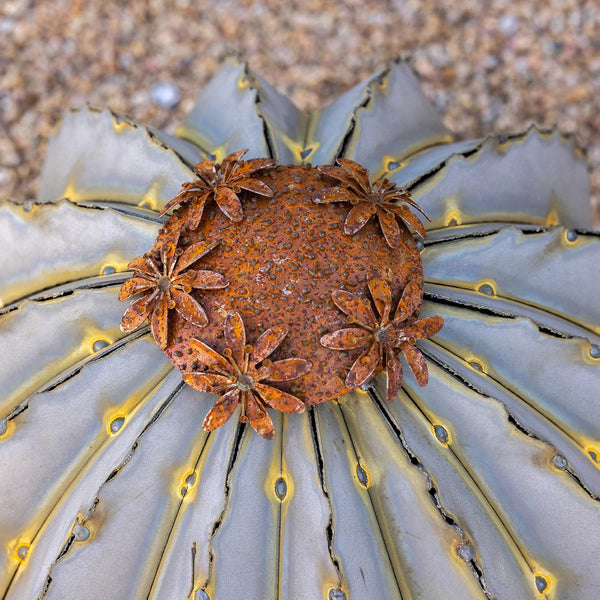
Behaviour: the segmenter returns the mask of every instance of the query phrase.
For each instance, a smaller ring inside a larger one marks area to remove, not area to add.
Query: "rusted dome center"
[[[221,289],[192,290],[191,294],[202,306],[208,318],[206,327],[195,326],[174,310],[170,319],[166,355],[183,373],[197,369],[191,342],[194,337],[221,354],[225,348],[223,328],[228,311],[237,311],[242,315],[250,345],[263,331],[275,326],[288,327],[289,333],[270,359],[297,357],[309,360],[313,366],[307,374],[278,386],[310,404],[331,400],[345,392],[344,383],[347,372],[364,348],[342,351],[327,348],[320,344],[320,338],[345,326],[348,319],[332,301],[331,292],[342,288],[369,300],[367,281],[381,277],[389,282],[393,298],[399,298],[409,279],[417,278],[420,288],[423,281],[421,261],[415,241],[406,228],[401,229],[401,242],[395,249],[388,246],[375,217],[351,236],[343,231],[349,208],[347,203],[316,204],[313,199],[321,191],[336,185],[336,181],[311,166],[279,166],[261,171],[260,179],[274,191],[272,198],[246,191],[240,193],[244,216],[237,222],[230,220],[213,201],[208,202],[197,230],[185,230],[178,243],[182,251],[199,242],[221,242],[193,268],[213,270],[225,277],[230,285]]]

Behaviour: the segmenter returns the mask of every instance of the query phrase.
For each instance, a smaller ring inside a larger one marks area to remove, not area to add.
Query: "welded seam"
[[[124,336],[118,340],[109,344],[104,348],[97,352],[91,354],[72,365],[60,373],[47,380],[12,409],[5,417],[8,422],[29,408],[29,403],[36,395],[51,391],[57,388],[79,374],[87,365],[102,359],[130,343],[132,343],[148,334],[150,330],[150,326],[145,326],[137,330]]]
[[[385,523],[385,518],[381,518],[376,508],[369,488],[366,488],[366,492],[375,522],[376,522],[380,538],[386,551],[386,555],[391,569],[394,576],[394,580],[401,600],[404,598],[405,589],[403,592],[401,582],[401,578],[397,572],[390,551],[386,542],[386,538],[384,534],[384,530],[381,522]],[[354,456],[358,464],[361,462],[359,453],[352,437],[348,423],[346,419],[342,405],[338,404],[338,409],[353,451]],[[411,596],[410,591],[408,591],[408,599]]]
[[[338,587],[342,587],[345,580],[340,558],[335,551],[335,540],[334,513],[333,504],[327,487],[325,469],[325,462],[322,450],[322,444],[319,432],[319,427],[314,406],[309,406],[307,412],[315,456],[318,477],[322,493],[328,508],[328,518],[325,533],[329,557],[338,578]]]
[[[86,469],[88,465],[92,464],[98,454],[103,448],[110,436],[107,434],[102,439],[95,450],[85,461],[69,481],[63,486],[63,490],[51,509],[46,515],[40,526],[30,540],[30,545],[33,545],[51,517],[56,508],[62,501],[80,474]],[[172,368],[164,376],[160,378],[150,391],[145,394],[133,408],[132,412],[136,412],[139,407],[161,386],[173,370]],[[4,600],[9,592],[14,578],[21,568],[22,562],[17,567],[6,590],[1,600]],[[59,560],[68,550],[64,544],[55,561]],[[72,535],[67,539],[68,547],[75,541]]]
[[[0,318],[4,315],[15,311],[21,308],[24,303],[29,302],[33,304],[42,304],[53,300],[57,300],[71,296],[80,291],[91,291],[100,290],[120,285],[130,277],[131,271],[125,271],[106,276],[100,276],[84,277],[72,280],[35,291],[12,302],[0,308]]]
[[[527,401],[524,397],[503,385],[500,381],[483,372],[478,372],[477,375],[490,381],[492,385],[498,388],[501,394],[513,396],[542,420],[549,423],[564,437],[577,448],[581,455],[585,457],[585,452],[577,440],[573,438],[569,432],[564,430],[561,425],[543,413],[534,405]],[[559,453],[557,447],[545,438],[533,432],[516,419],[507,406],[505,402],[494,396],[486,395],[502,405],[507,414],[507,420],[517,431],[546,445],[555,453]],[[474,385],[464,376],[426,349],[420,348],[424,355],[438,366],[469,387]],[[600,497],[591,491],[584,483],[578,472],[570,465],[570,474],[592,500],[600,502]],[[465,360],[431,338],[428,342],[454,357],[460,363],[466,365]],[[473,387],[477,392],[482,393],[477,388]]]
[[[434,285],[452,291],[456,291],[473,297],[473,303],[449,298],[434,292],[424,292],[427,297],[438,303],[472,310],[485,314],[507,318],[522,318],[533,322],[542,332],[552,336],[567,339],[579,337],[585,340],[585,336],[558,330],[553,327],[546,321],[539,323],[530,316],[513,312],[503,312],[484,304],[477,304],[474,299],[486,298],[476,291],[425,278],[425,285]],[[496,294],[492,299],[497,299],[499,303],[507,303],[509,308],[513,305],[522,305],[543,316],[547,315],[559,321],[564,321],[575,328],[583,330],[596,338],[598,334],[588,328],[587,324],[582,324],[572,320],[569,315],[554,311],[550,307],[540,306],[529,302],[522,298],[516,299]]]
[[[173,532],[179,520],[182,507],[184,503],[184,497],[182,497],[178,504],[169,529],[165,537],[165,541],[162,548],[151,583],[148,589],[147,599],[149,600],[152,595],[154,587],[160,572],[167,549],[172,538]],[[192,473],[196,473],[196,471],[206,448],[212,432],[209,432],[206,436],[195,461]],[[196,484],[199,484],[200,477],[196,474],[197,480]]]
[[[214,568],[215,556],[215,552],[214,545],[216,536],[222,525],[228,511],[231,493],[231,480],[233,471],[239,457],[241,446],[247,434],[247,424],[238,421],[235,438],[226,472],[224,487],[224,497],[223,508],[213,523],[209,539],[208,548],[208,558],[209,562],[207,572],[207,576],[203,584],[199,589],[205,591],[208,586],[212,581]]]
[[[105,486],[112,480],[120,474],[127,464],[133,457],[143,437],[153,426],[183,388],[187,385],[183,381],[178,383],[176,387],[162,404],[143,428],[136,438],[123,460],[115,467],[114,467],[105,480],[99,487],[94,499],[90,505],[87,512],[82,518],[77,521],[82,526],[86,524],[93,516],[99,503],[102,492]],[[52,582],[52,575],[55,568],[59,562],[70,550],[74,541],[74,535],[70,534],[49,569],[46,581],[37,600],[44,600],[46,597]]]

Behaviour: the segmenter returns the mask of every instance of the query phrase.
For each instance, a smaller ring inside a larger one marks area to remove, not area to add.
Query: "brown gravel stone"
[[[475,0],[468,3],[451,0],[423,4],[412,0],[348,0],[341,2],[264,0],[260,1],[153,0],[132,3],[92,0],[55,0],[51,2],[4,0],[0,6],[0,197],[23,199],[35,196],[47,138],[66,107],[89,104],[109,107],[136,120],[171,130],[192,105],[198,91],[218,69],[227,53],[238,52],[253,68],[303,109],[313,110],[323,106],[382,66],[389,57],[410,53],[425,90],[459,139],[525,129],[532,121],[544,126],[557,123],[564,132],[573,132],[588,151],[596,222],[600,221],[600,8],[595,0],[553,0],[543,1]],[[174,84],[181,98],[174,108],[162,108],[151,91],[160,82]]]

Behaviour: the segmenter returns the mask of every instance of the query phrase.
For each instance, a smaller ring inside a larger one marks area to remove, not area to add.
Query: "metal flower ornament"
[[[408,63],[399,59],[316,114],[306,115],[243,64],[228,61],[202,93],[191,112],[174,132],[166,133],[93,108],[68,112],[49,142],[36,202],[0,202],[0,597],[6,600],[178,599],[427,600],[442,598],[466,600],[597,600],[600,583],[600,302],[600,238],[592,230],[585,156],[569,135],[533,127],[519,134],[456,141],[425,97]]]

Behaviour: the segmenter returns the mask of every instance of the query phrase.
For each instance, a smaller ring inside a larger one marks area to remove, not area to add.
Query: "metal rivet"
[[[210,598],[208,594],[203,590],[196,590],[194,596],[194,600],[210,600]]]
[[[360,483],[363,487],[368,488],[369,486],[369,476],[367,472],[360,464],[361,463],[357,463],[356,468],[356,474],[358,479]]]
[[[479,286],[478,291],[483,294],[491,296],[495,295],[494,294],[494,290],[492,286],[486,283]]]
[[[589,351],[590,356],[594,359],[596,359],[600,358],[600,348],[597,344],[592,344]]]
[[[476,370],[480,372],[483,372],[483,368],[481,364],[477,361],[475,360],[471,360],[473,361],[469,361],[469,365]]]
[[[373,380],[371,380],[367,382],[358,387],[362,391],[367,392],[370,390],[374,389],[375,386],[374,385]]]
[[[400,163],[396,161],[389,161],[387,165],[387,169],[391,171],[399,167],[400,165]]]
[[[577,240],[578,236],[577,232],[573,230],[568,230],[566,236],[566,237],[569,242],[574,242]]]
[[[556,454],[553,459],[553,463],[556,469],[560,470],[564,470],[568,467],[568,463],[567,459],[563,456],[559,454]]]
[[[346,594],[339,588],[330,588],[328,596],[329,600],[346,600]]]
[[[448,223],[449,228],[450,227],[455,226],[459,223],[458,222],[456,218],[452,218]]]
[[[449,436],[448,432],[444,426],[440,425],[435,425],[434,427],[434,431],[435,435],[439,442],[443,444],[447,444],[449,440]]]
[[[142,208],[147,209],[152,209],[152,206],[150,202],[149,201],[145,201],[140,204],[141,209]]]
[[[114,419],[113,419],[110,424],[110,429],[111,433],[117,433],[121,428],[124,422],[124,417],[118,417]]]
[[[24,560],[26,557],[28,553],[29,547],[25,545],[23,545],[18,547],[17,552],[17,556],[18,556],[20,560]]]
[[[92,347],[94,352],[97,352],[101,350],[109,345],[109,343],[107,340],[99,339],[94,342]]]
[[[34,205],[34,201],[32,199],[28,199],[23,202],[22,207],[25,212],[29,212],[33,209]]]
[[[314,149],[310,148],[303,149],[300,153],[301,158],[304,159],[308,157],[312,151]]]
[[[116,268],[114,266],[110,265],[107,265],[102,269],[101,274],[102,275],[108,275],[113,274],[116,272]]]
[[[82,542],[88,539],[90,535],[90,531],[88,527],[82,525],[77,524],[73,528],[72,532],[74,537],[77,542]]]
[[[535,582],[536,588],[538,592],[543,593],[548,587],[548,582],[543,576],[539,575],[535,576]]]
[[[195,482],[196,478],[196,474],[194,473],[192,473],[186,477],[185,482],[188,487],[188,488],[193,486]]]
[[[592,450],[588,450],[588,454],[594,462],[598,462],[598,457],[596,452]]]
[[[466,542],[466,543],[460,545],[456,548],[456,552],[459,558],[465,562],[471,562],[475,557],[475,551],[473,547],[470,543]]]
[[[417,239],[416,241],[416,245],[419,252],[422,252],[424,249],[425,248],[424,243],[421,239]]]
[[[283,477],[279,477],[275,482],[274,487],[274,492],[277,498],[281,501],[283,501],[287,494],[287,485],[286,481]]]
[[[3,420],[0,420],[0,436],[3,436],[7,431],[8,427],[5,419],[1,419]]]
[[[180,493],[183,499],[187,494],[188,492],[188,488],[185,486],[184,486],[180,489]]]

